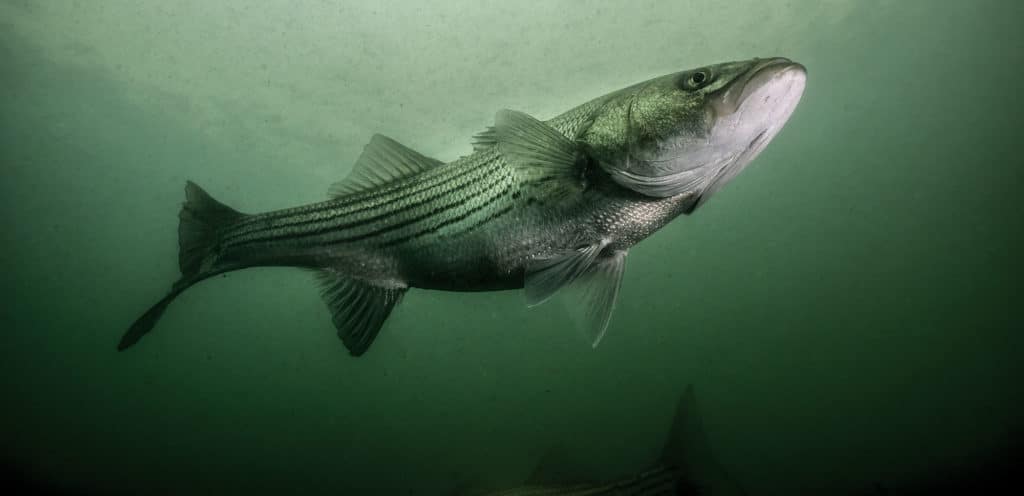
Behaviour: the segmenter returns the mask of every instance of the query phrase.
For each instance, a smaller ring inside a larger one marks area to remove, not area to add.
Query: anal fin
[[[359,356],[366,352],[376,337],[393,308],[399,303],[407,288],[382,286],[351,278],[327,268],[316,273],[322,285],[321,292],[324,300],[332,314],[332,319],[339,337],[353,356]]]

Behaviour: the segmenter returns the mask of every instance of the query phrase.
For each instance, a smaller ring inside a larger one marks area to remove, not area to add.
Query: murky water
[[[695,386],[713,455],[750,494],[907,494],[937,480],[957,481],[1004,461],[1020,440],[1024,338],[1020,332],[1021,282],[1020,135],[1024,103],[1019,94],[1024,7],[1011,1],[907,1],[441,2],[57,1],[0,1],[0,149],[3,232],[3,456],[10,473],[46,487],[103,494],[451,494],[457,488],[522,484],[546,451],[557,445],[596,480],[647,468],[661,448],[676,400],[688,383]],[[372,133],[384,133],[427,155],[449,160],[470,151],[470,138],[505,107],[547,118],[603,93],[661,74],[716,62],[772,55],[788,56],[809,68],[808,88],[790,123],[752,166],[692,216],[679,219],[632,250],[614,320],[601,346],[591,350],[558,304],[525,309],[521,292],[453,293],[410,291],[366,356],[352,359],[339,341],[309,273],[285,269],[252,269],[202,283],[178,299],[151,337],[119,354],[114,346],[131,321],[166,290],[177,274],[176,216],[188,178],[242,211],[261,211],[323,200],[328,184],[344,177]]]

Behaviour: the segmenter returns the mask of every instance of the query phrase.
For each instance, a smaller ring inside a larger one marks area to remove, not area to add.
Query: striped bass
[[[573,468],[564,455],[553,451],[547,454],[525,485],[496,491],[459,491],[460,496],[485,494],[490,496],[739,496],[746,493],[742,487],[716,459],[706,432],[692,385],[689,385],[677,403],[676,409],[658,460],[644,472],[622,476],[604,481],[586,481],[585,470]]]
[[[466,291],[525,289],[527,305],[538,305],[559,291],[575,299],[570,310],[595,347],[608,327],[619,290],[628,249],[680,215],[692,213],[753,160],[786,123],[801,97],[807,75],[803,66],[781,57],[725,63],[666,75],[599,97],[546,121],[510,109],[498,112],[493,126],[475,137],[474,153],[447,163],[423,155],[383,135],[373,135],[347,178],[331,187],[328,201],[259,214],[244,214],[217,201],[189,180],[178,229],[180,278],[167,294],[131,325],[117,346],[120,351],[133,345],[152,329],[169,304],[186,289],[217,274],[258,266],[289,266],[315,270],[339,336],[352,355],[365,354],[387,318],[409,288]]]

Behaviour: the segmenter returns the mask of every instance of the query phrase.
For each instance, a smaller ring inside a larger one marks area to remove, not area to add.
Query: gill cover
[[[604,170],[620,185],[647,196],[667,197],[690,192],[701,195],[701,203],[715,190],[734,176],[757,155],[787,120],[802,92],[805,72],[802,67],[786,59],[775,58],[726,63],[668,75],[625,89],[606,103],[581,141]]]

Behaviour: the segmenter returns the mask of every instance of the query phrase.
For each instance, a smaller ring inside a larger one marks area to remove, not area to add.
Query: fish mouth
[[[730,85],[717,101],[712,104],[720,118],[733,114],[747,104],[751,96],[768,87],[773,88],[773,92],[785,95],[793,95],[798,102],[806,81],[807,70],[803,65],[783,57],[775,57],[766,59],[756,60],[751,68]],[[777,105],[782,102],[763,101],[763,104]],[[796,102],[791,102],[795,108]]]
[[[756,61],[747,72],[742,75],[711,105],[719,122],[714,133],[722,133],[711,139],[740,150],[733,159],[723,165],[711,175],[694,208],[706,202],[708,198],[738,174],[759,154],[783,127],[800,101],[806,82],[806,67],[787,58],[778,57]]]

